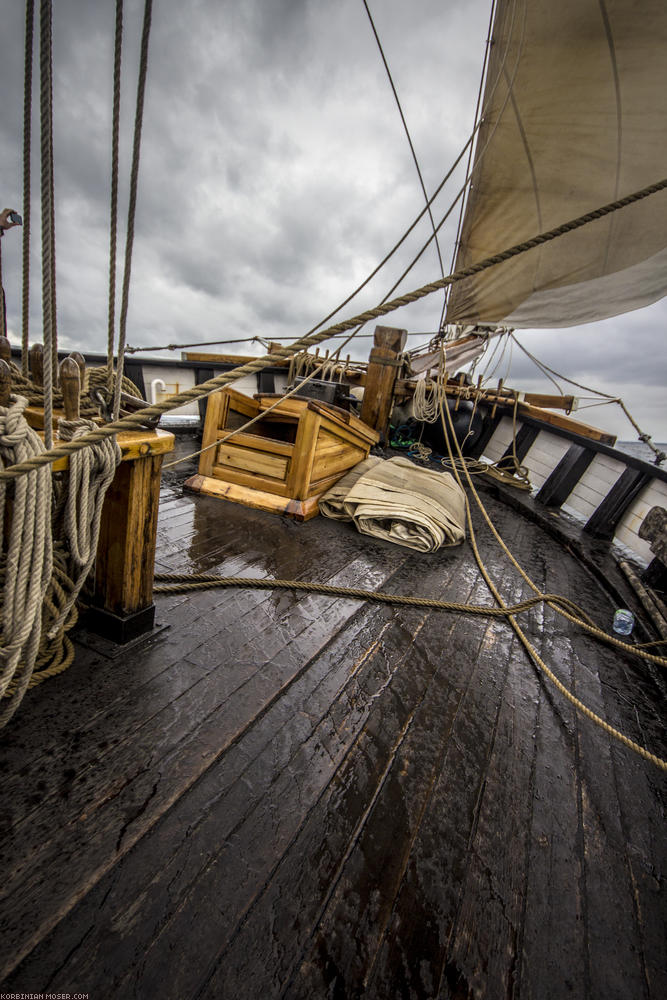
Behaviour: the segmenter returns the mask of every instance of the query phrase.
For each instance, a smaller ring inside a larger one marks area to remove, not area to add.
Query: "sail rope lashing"
[[[667,459],[667,455],[654,444],[651,435],[646,434],[641,428],[630,412],[622,399],[594,388],[582,384],[556,371],[545,363],[541,361],[524,346],[517,338],[512,330],[511,335],[512,340],[522,351],[547,377],[553,376],[587,392],[603,398],[604,403],[593,405],[618,404],[637,433],[638,439],[649,447],[656,457],[655,464],[660,464]],[[556,387],[561,395],[563,395],[562,388],[551,377],[551,381]],[[585,406],[579,409],[589,408]]]
[[[303,349],[321,343],[332,336],[357,327],[425,297],[443,287],[496,265],[642,199],[667,188],[667,178],[561,225],[458,271],[443,279],[439,279],[344,321],[299,339],[288,346],[276,348],[269,354],[247,362],[200,384],[143,409],[140,417],[132,415],[125,416],[71,442],[65,443],[29,460],[0,471],[0,480],[7,481],[43,464],[52,463],[99,440],[125,430],[133,430],[145,427],[145,420],[159,417],[183,405],[203,398],[246,375],[253,374],[280,361],[286,360]]]
[[[136,208],[141,139],[148,57],[148,51],[152,14],[152,0],[145,0],[136,101],[133,144],[125,255],[117,355],[117,371],[123,373],[128,309]],[[113,409],[114,420],[117,420],[120,410],[120,379],[117,379],[114,392]]]
[[[581,713],[615,740],[661,769],[667,771],[667,761],[660,758],[612,726],[575,696],[550,669],[518,624],[514,616],[510,615],[508,620],[531,660],[569,702]],[[624,649],[667,667],[667,657],[657,657],[643,649],[633,647],[616,639],[594,625],[588,616],[579,609],[573,615],[571,609],[576,606],[571,603],[570,611],[561,600],[555,603],[548,599],[544,602],[574,624],[608,644]],[[463,464],[463,469],[470,489],[483,517],[503,551],[517,571],[538,597],[547,597],[522,568],[497,530]],[[501,609],[508,608],[490,576],[477,547],[469,502],[466,495],[465,500],[470,542],[478,566],[492,595]],[[463,458],[455,433],[452,418],[448,408],[444,407],[442,413],[442,424],[446,434],[450,459],[454,464],[453,440],[459,459]],[[463,490],[463,485],[457,466],[453,464],[454,476]]]
[[[50,517],[51,497],[51,473],[47,466],[32,471],[14,483],[11,496],[5,483],[0,483],[0,523],[6,525],[7,547],[0,560],[0,584],[2,592],[0,651],[0,697],[8,696],[8,702],[0,707],[0,728],[11,718],[21,701],[31,679],[40,643],[42,607],[52,573],[52,550]],[[0,465],[5,466],[21,462],[43,450],[43,442],[27,423],[24,416],[27,400],[19,396],[12,396],[8,407],[0,407]]]

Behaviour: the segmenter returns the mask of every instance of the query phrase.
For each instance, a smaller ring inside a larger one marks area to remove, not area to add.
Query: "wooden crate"
[[[184,484],[190,489],[304,521],[318,514],[318,500],[344,473],[367,457],[371,446],[377,442],[379,435],[355,416],[317,400],[295,397],[283,399],[274,395],[260,395],[250,398],[228,387],[209,396],[202,446],[209,449],[200,456],[199,472]],[[230,432],[255,417],[260,417],[247,431],[240,431],[227,441],[222,441]],[[278,401],[274,410],[265,412]],[[219,440],[217,447],[209,447]]]

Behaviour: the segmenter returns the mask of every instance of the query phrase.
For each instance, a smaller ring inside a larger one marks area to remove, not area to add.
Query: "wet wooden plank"
[[[308,822],[298,844],[281,865],[281,871],[267,891],[267,897],[243,926],[232,950],[221,955],[211,988],[235,990],[246,977],[258,996],[277,987],[271,977],[279,975],[283,984],[295,975],[300,966],[307,971],[304,991],[313,990],[314,996],[324,989],[321,981],[308,976],[326,976],[334,969],[340,969],[341,983],[361,982],[359,978],[345,976],[341,951],[349,964],[354,962],[357,948],[365,952],[367,945],[362,926],[350,925],[353,920],[363,921],[374,908],[386,890],[391,898],[392,882],[383,882],[385,851],[402,853],[404,840],[398,833],[401,822],[412,822],[400,797],[382,800],[399,827],[383,829],[382,819],[374,845],[377,856],[359,844],[357,858],[362,854],[370,866],[367,874],[348,891],[361,910],[347,908],[347,919],[330,934],[319,928],[325,912],[336,912],[337,887],[348,886],[345,863],[350,844],[360,837],[369,819],[365,814],[386,771],[385,787],[393,787],[392,780],[404,783],[414,774],[415,760],[407,767],[412,753],[403,754],[394,749],[397,730],[402,731],[407,725],[393,722],[385,710],[354,754],[350,755],[342,774]],[[465,648],[471,640],[476,649],[475,631],[485,632],[486,623],[471,628],[470,621],[457,621],[447,626],[429,618],[414,641],[413,654],[403,664],[408,677],[418,667],[432,676],[435,670],[449,677],[456,672],[452,658],[459,643]],[[263,967],[258,949],[269,933],[277,953],[282,956],[279,970]],[[416,696],[414,691],[399,702],[408,718]],[[422,707],[421,734],[430,717],[430,702]],[[424,751],[432,753],[437,743],[437,735],[431,734]],[[470,661],[461,656],[459,668],[467,674],[470,670]],[[304,950],[318,953],[317,963],[304,957]],[[387,770],[387,759],[399,776],[393,780]],[[384,814],[379,804],[373,814],[375,821]],[[369,835],[372,839],[379,826],[371,824]],[[279,907],[281,919],[275,922],[271,917]],[[451,687],[445,683],[446,698],[451,698]],[[318,847],[324,830],[327,842]],[[304,857],[314,859],[304,866]]]
[[[301,643],[297,618],[290,614],[286,620],[287,636],[270,645],[271,618],[262,630],[254,613],[251,633],[239,632],[236,614],[214,639],[215,662],[235,664],[234,672],[213,671],[150,717],[150,726],[142,726],[136,737],[121,742],[84,771],[65,800],[55,796],[5,845],[1,859],[6,876],[5,889],[20,900],[13,910],[4,942],[9,961],[31,946],[89,890],[120,856],[128,850],[225,750],[264,707],[283,694],[300,672],[306,650],[312,652],[327,642],[332,631],[342,628],[356,602],[340,602],[324,607],[324,599],[312,597],[301,602],[301,608],[311,603],[313,613],[306,615]],[[342,585],[353,586],[360,574],[358,562],[333,577]],[[290,644],[291,654],[282,663],[275,647]],[[48,903],[42,889],[44,881],[53,889]],[[31,928],[29,939],[24,938],[24,928]],[[52,838],[54,823],[60,836]],[[75,860],[74,876],[69,868]]]
[[[187,602],[181,595],[159,598],[160,606],[179,625],[148,649],[106,669],[89,654],[97,685],[87,688],[81,665],[61,677],[51,705],[47,688],[34,693],[34,714],[0,739],[0,767],[19,798],[25,783],[22,825],[15,845],[3,917],[17,922],[3,947],[27,954],[2,988],[68,990],[108,996],[340,996],[464,995],[662,997],[664,990],[664,777],[603,738],[537,681],[504,625],[419,611],[337,602],[290,593],[200,592]],[[481,595],[467,549],[421,558],[322,521],[303,528],[237,508],[222,521],[206,502],[181,497],[169,483],[158,560],[168,567],[291,577],[322,572],[457,599]],[[664,692],[651,672],[619,659],[568,628],[556,635],[549,610],[526,625],[565,678],[571,668],[581,694],[629,734],[664,753]],[[609,608],[589,576],[540,531],[491,501],[492,515],[538,580],[585,601],[595,617],[607,620]],[[512,597],[522,593],[483,533],[482,549]],[[91,780],[63,780],[71,762]],[[48,790],[33,780],[43,768]]]

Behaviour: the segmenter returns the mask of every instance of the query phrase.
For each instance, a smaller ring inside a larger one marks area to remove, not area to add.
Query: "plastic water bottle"
[[[613,628],[614,632],[620,635],[630,635],[634,626],[634,616],[632,612],[626,609],[621,608],[615,612],[613,620]]]

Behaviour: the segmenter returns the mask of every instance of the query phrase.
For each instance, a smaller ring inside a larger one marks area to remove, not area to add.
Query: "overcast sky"
[[[136,346],[225,338],[301,336],[349,294],[389,250],[423,207],[423,196],[362,0],[200,0],[188,3],[154,0],[127,342]],[[54,6],[55,180],[59,343],[66,348],[106,351],[110,148],[115,3],[60,0]],[[371,0],[370,5],[402,104],[429,193],[438,185],[470,134],[489,17],[489,0]],[[666,299],[649,308],[597,324],[566,330],[520,332],[522,342],[548,364],[580,381],[623,397],[642,427],[657,440],[667,441]],[[23,12],[16,1],[3,13],[3,54],[0,60],[0,205],[22,210]],[[126,1],[123,64],[121,217],[124,230],[143,4]],[[38,94],[34,91],[31,340],[41,339]],[[339,318],[362,311],[383,298],[430,233],[425,219],[396,257]],[[21,237],[15,229],[2,239],[2,264],[10,334],[20,342]],[[434,295],[383,320],[421,333],[437,329],[443,300]],[[635,434],[615,406],[582,411],[580,417],[630,440]],[[515,349],[509,383],[519,389],[549,391],[530,363]],[[440,276],[437,255],[432,247],[400,286],[404,292]],[[440,236],[445,269],[450,267],[457,212]],[[433,214],[441,218],[462,181],[457,174],[438,200]],[[365,357],[371,342],[363,340],[352,356]],[[238,344],[227,351],[251,353],[253,348]],[[507,374],[505,360],[496,375]]]

